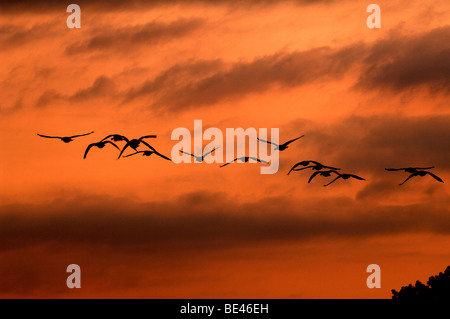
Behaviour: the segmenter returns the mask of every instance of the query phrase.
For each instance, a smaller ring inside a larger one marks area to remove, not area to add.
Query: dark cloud
[[[0,25],[0,51],[6,51],[20,46],[38,41],[44,38],[48,38],[53,36],[56,34],[54,26],[54,23],[43,23],[34,25],[28,28],[19,25],[7,24]]]
[[[368,90],[380,89],[390,92],[406,92],[410,95],[412,89],[422,86],[429,88],[431,92],[438,92],[446,94],[450,91],[450,63],[448,57],[450,53],[450,45],[444,40],[450,36],[450,25],[418,35],[401,37],[397,35],[376,42],[372,45],[357,43],[341,48],[321,47],[299,52],[281,52],[257,58],[250,61],[229,64],[219,59],[195,61],[190,60],[171,66],[155,77],[125,91],[115,86],[114,79],[99,77],[93,87],[68,97],[58,92],[45,91],[36,103],[41,106],[61,99],[74,100],[94,98],[111,94],[115,97],[122,96],[122,104],[137,99],[145,99],[148,106],[154,111],[176,111],[199,107],[211,106],[219,102],[235,100],[251,94],[260,94],[275,88],[288,89],[311,83],[337,80],[350,73],[356,76],[354,88]],[[133,45],[145,44],[181,36],[187,32],[191,32],[202,25],[202,20],[181,20],[168,24],[150,24],[126,28],[94,36],[85,42],[76,44],[70,48],[69,52],[89,52],[93,50],[120,48],[127,49]]]
[[[103,51],[110,50],[125,52],[129,52],[129,50],[142,45],[148,46],[185,36],[200,28],[204,24],[202,19],[182,19],[169,23],[164,23],[152,22],[147,24],[130,27],[114,29],[102,29],[102,32],[89,38],[88,40],[70,46],[66,50],[67,54],[88,53],[99,50]]]
[[[218,70],[215,74],[199,79],[195,78],[188,82],[182,82],[181,85],[161,88],[155,98],[154,105],[163,106],[173,110],[186,109],[196,106],[210,105],[225,100],[232,100],[253,93],[260,93],[277,86],[286,88],[290,88],[315,81],[329,79],[337,79],[348,71],[354,61],[357,60],[362,46],[361,44],[356,44],[340,50],[333,50],[329,48],[318,48],[302,52],[286,53],[279,53],[255,59],[251,62],[242,62],[236,63],[224,70]],[[132,90],[128,95],[128,99],[134,98],[152,93],[154,91],[145,87],[153,81],[149,81],[138,90]],[[168,71],[164,71],[159,78],[163,77],[167,78]]]
[[[448,93],[450,86],[450,63],[448,57],[450,53],[450,46],[446,40],[450,35],[450,27],[442,27],[417,36],[405,37],[393,37],[375,42],[373,45],[358,43],[342,48],[333,49],[328,47],[318,48],[300,52],[280,53],[257,58],[249,62],[238,62],[226,67],[222,65],[210,76],[199,78],[194,76],[187,81],[176,83],[176,74],[165,70],[155,80],[151,80],[127,93],[126,101],[148,95],[152,102],[152,107],[159,107],[177,111],[194,107],[209,106],[219,102],[237,99],[250,94],[258,94],[274,88],[291,88],[318,81],[337,80],[352,71],[356,74],[355,87],[359,89],[386,89],[392,92],[399,92],[420,86],[427,86],[432,93],[437,91]],[[155,84],[163,77],[167,83],[174,83],[169,86],[159,86]]]
[[[0,218],[0,250],[6,251],[44,245],[81,248],[98,245],[109,247],[115,251],[151,251],[155,250],[184,251],[193,249],[197,251],[215,249],[247,246],[251,245],[301,241],[321,238],[350,238],[405,233],[426,233],[449,234],[450,226],[448,199],[440,206],[429,203],[395,206],[386,206],[374,205],[369,207],[362,202],[344,198],[323,199],[319,205],[314,201],[302,201],[289,198],[267,198],[255,203],[237,204],[223,194],[217,193],[194,193],[180,197],[177,201],[163,202],[139,203],[124,199],[90,196],[76,196],[71,199],[58,200],[50,204],[38,206],[26,205],[15,205],[3,206]]]
[[[377,201],[389,200],[401,197],[403,192],[410,192],[418,189],[417,184],[412,183],[399,187],[397,186],[397,192],[392,189],[410,175],[403,172],[399,172],[396,174],[389,174],[380,170],[379,172],[381,176],[373,176],[363,189],[357,193],[356,199],[366,201],[367,203]],[[420,194],[415,196],[417,198],[439,198],[445,191],[440,183],[426,183],[420,185]]]
[[[418,116],[414,117],[385,115],[368,117],[352,116],[347,118],[336,124],[326,126],[318,125],[311,127],[307,134],[308,138],[303,142],[313,144],[317,149],[319,156],[332,159],[335,165],[379,173],[386,167],[395,166],[403,167],[414,166],[434,166],[438,169],[450,170],[450,129],[450,116],[446,115]]]
[[[450,26],[444,26],[444,27],[432,30],[424,34],[408,37],[404,37],[396,35],[384,40],[380,40],[373,45],[364,60],[363,70],[356,85],[359,88],[371,89],[375,88],[388,89],[394,92],[398,92],[408,88],[413,88],[425,84],[432,91],[443,91],[450,94],[450,40]]]
[[[99,76],[94,82],[91,86],[85,89],[82,89],[76,92],[67,99],[72,100],[83,100],[101,97],[105,97],[109,96],[111,97],[115,95],[117,91],[117,86],[113,80],[105,76]]]
[[[23,100],[22,98],[18,98],[12,106],[8,107],[1,107],[0,110],[0,114],[4,115],[5,116],[13,114],[20,111],[24,108]]]
[[[224,63],[219,60],[201,60],[199,61],[189,61],[182,64],[177,64],[160,73],[157,77],[151,80],[148,80],[139,86],[131,89],[125,94],[125,102],[128,102],[142,96],[153,94],[157,96],[166,95],[172,88],[181,87],[186,83],[193,81],[193,79],[200,80],[210,76],[216,73],[218,69],[224,68]]]
[[[82,8],[90,8],[107,11],[126,10],[141,10],[158,6],[179,5],[207,5],[211,6],[224,5],[235,7],[246,7],[256,5],[272,5],[276,2],[269,0],[218,0],[214,1],[204,0],[133,0],[126,1],[114,0],[100,0],[94,1],[82,0],[78,0],[77,3]],[[9,1],[5,0],[0,2],[0,11],[7,13],[27,12],[40,13],[44,13],[50,11],[65,10],[70,3],[65,3],[55,0],[27,0]],[[335,2],[335,0],[283,0],[283,2],[289,2],[301,5],[305,5],[309,4]]]
[[[92,85],[86,88],[77,91],[71,95],[65,95],[57,92],[53,90],[47,90],[37,99],[36,104],[37,107],[44,107],[53,103],[61,101],[77,102],[89,99],[102,98],[113,98],[117,95],[118,89],[116,84],[111,78],[104,76],[99,76]]]
[[[41,94],[41,96],[37,99],[36,104],[36,106],[39,107],[44,107],[50,104],[64,99],[63,95],[54,90],[48,90]]]

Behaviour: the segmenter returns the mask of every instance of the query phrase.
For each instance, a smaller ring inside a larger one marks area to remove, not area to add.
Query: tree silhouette
[[[414,286],[410,284],[401,288],[398,292],[395,289],[391,290],[393,295],[392,298],[394,300],[409,301],[430,301],[434,300],[441,301],[450,301],[450,266],[448,266],[444,272],[439,273],[439,275],[430,277],[426,285],[417,280]]]

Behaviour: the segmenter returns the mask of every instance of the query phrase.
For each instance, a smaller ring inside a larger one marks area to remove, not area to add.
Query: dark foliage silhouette
[[[427,285],[425,285],[419,281],[416,281],[415,285],[410,284],[407,286],[402,287],[399,291],[392,289],[392,300],[403,301],[450,301],[450,266],[448,266],[444,272],[440,272],[439,275],[429,277]]]

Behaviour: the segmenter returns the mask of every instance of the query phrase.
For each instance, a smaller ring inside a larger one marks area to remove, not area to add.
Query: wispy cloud
[[[361,50],[361,44],[356,44],[340,50],[335,50],[328,48],[318,48],[302,52],[286,53],[279,53],[254,59],[250,62],[241,62],[235,63],[226,68],[222,67],[213,74],[202,78],[193,77],[189,81],[163,88],[159,91],[154,100],[154,105],[164,106],[170,110],[188,109],[193,107],[211,105],[226,100],[234,100],[252,93],[258,94],[275,87],[290,88],[320,80],[336,79],[346,73],[358,57],[358,54]],[[153,84],[158,81],[154,80],[146,83],[139,88],[130,91],[127,95],[128,100],[154,93]],[[165,71],[157,78],[166,78],[170,76],[170,72]]]
[[[38,42],[41,40],[46,39],[55,35],[56,33],[54,26],[54,23],[39,23],[34,25],[30,27],[25,27],[21,25],[10,24],[6,24],[0,25],[0,51],[5,51],[17,48],[26,44]]]
[[[91,99],[102,98],[106,98],[111,99],[115,97],[118,92],[118,89],[116,84],[112,79],[105,76],[100,76],[95,80],[91,86],[81,89],[70,95],[65,95],[58,92],[54,90],[48,90],[41,94],[41,96],[37,99],[36,104],[37,107],[44,107],[50,104],[60,101],[77,102]]]
[[[102,28],[102,31],[81,42],[71,45],[65,50],[69,54],[91,53],[94,51],[102,51],[127,52],[135,49],[140,46],[146,47],[175,39],[191,34],[204,25],[204,20],[198,19],[182,19],[169,23],[150,22],[144,25],[139,25],[130,27],[114,28]]]
[[[393,37],[378,41],[373,44],[356,43],[343,48],[315,48],[305,51],[288,53],[282,52],[257,58],[248,62],[239,62],[227,65],[223,63],[219,64],[216,72],[208,76],[200,78],[194,75],[186,81],[176,83],[176,74],[169,69],[161,73],[158,77],[130,90],[126,95],[126,101],[142,97],[146,97],[151,100],[152,107],[161,107],[175,111],[198,107],[210,106],[223,101],[231,101],[252,94],[261,94],[274,88],[288,89],[311,83],[337,80],[351,72],[355,73],[354,88],[368,90],[382,89],[397,94],[414,87],[425,86],[432,93],[438,92],[449,93],[450,64],[448,58],[450,51],[450,45],[444,40],[450,36],[450,27],[442,27],[414,37]],[[166,79],[170,86],[158,86],[162,79]],[[189,70],[190,64],[184,70]]]
[[[139,10],[161,6],[176,5],[182,4],[185,5],[205,5],[212,6],[225,5],[235,7],[247,7],[257,5],[274,5],[275,2],[268,0],[241,0],[237,1],[229,0],[219,0],[215,1],[203,0],[134,0],[125,2],[117,0],[110,1],[104,0],[95,1],[82,0],[78,0],[77,4],[83,7],[95,8],[99,10],[109,11],[130,10]],[[28,12],[39,13],[58,10],[65,10],[68,4],[62,3],[58,1],[54,0],[47,1],[39,0],[34,1],[30,0],[20,0],[18,1],[4,1],[0,2],[0,10],[6,13]],[[305,5],[317,3],[330,3],[338,1],[336,0],[283,0],[283,2],[288,2],[300,5]]]

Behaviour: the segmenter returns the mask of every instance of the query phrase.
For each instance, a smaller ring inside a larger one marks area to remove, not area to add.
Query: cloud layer
[[[92,2],[94,1],[79,0],[77,3],[81,8],[86,7],[94,8],[100,10],[110,11],[129,10],[141,10],[144,8],[152,8],[160,6],[177,5],[206,5],[213,6],[222,5],[246,7],[254,5],[273,5],[273,2],[268,0],[241,0],[237,1],[223,0],[214,1],[202,0],[191,0],[187,1],[179,0],[133,0],[125,2],[117,0],[109,1],[103,0]],[[12,1],[0,1],[0,10],[7,13],[28,12],[39,13],[58,10],[65,10],[68,4],[63,4],[57,0],[43,1],[39,0],[35,1],[26,0]],[[327,2],[333,2],[333,0],[283,0],[286,2],[290,2],[302,5]]]
[[[177,84],[176,73],[171,73],[169,69],[162,72],[155,80],[150,80],[127,93],[127,101],[147,95],[152,101],[152,107],[163,107],[173,111],[184,110],[194,107],[210,106],[223,101],[232,101],[253,93],[261,94],[275,88],[288,89],[311,83],[337,80],[353,72],[357,74],[354,86],[359,89],[370,90],[381,89],[396,93],[424,86],[431,92],[449,93],[450,66],[449,62],[450,46],[446,40],[450,35],[450,27],[446,26],[417,36],[403,37],[398,36],[378,41],[373,44],[356,43],[343,48],[316,48],[301,52],[281,53],[256,58],[252,61],[235,63],[226,67],[221,66],[215,73],[199,78],[193,73],[189,81]],[[169,87],[158,86],[161,77],[174,84]],[[183,69],[188,70],[190,64]]]
[[[134,251],[132,250],[167,249],[177,251],[229,248],[265,244],[281,243],[313,240],[317,238],[343,238],[366,237],[405,233],[417,233],[450,234],[450,226],[448,199],[440,205],[435,205],[431,202],[426,203],[396,206],[376,206],[368,207],[364,203],[347,198],[331,198],[323,201],[319,208],[314,201],[301,201],[286,197],[268,198],[253,203],[235,204],[222,193],[191,193],[169,202],[137,203],[123,199],[89,196],[76,197],[70,200],[58,199],[50,205],[38,206],[15,205],[2,207],[0,241],[0,250],[5,251],[44,245],[78,246],[105,245],[115,250]]]

